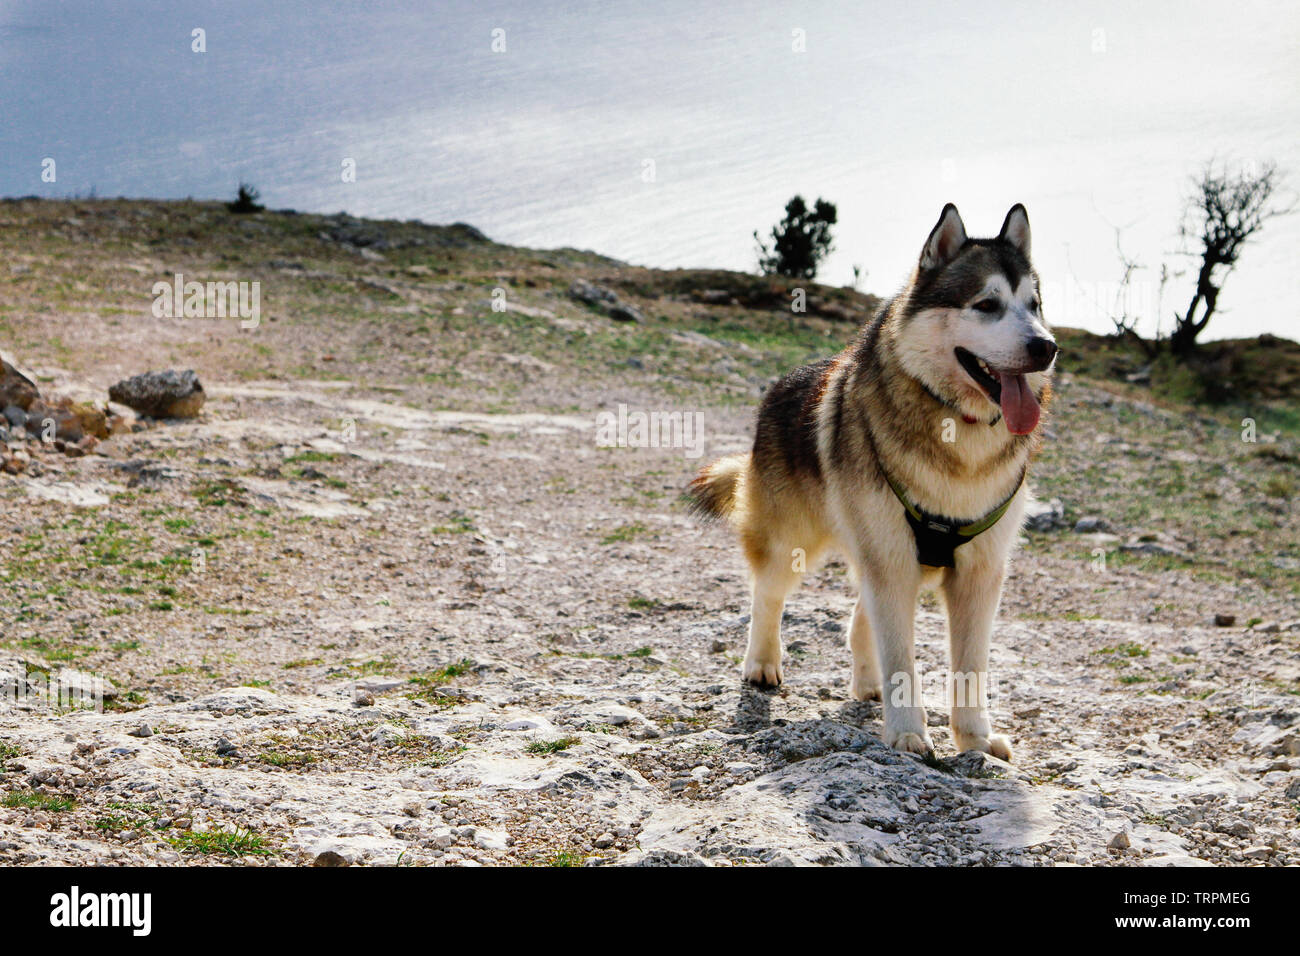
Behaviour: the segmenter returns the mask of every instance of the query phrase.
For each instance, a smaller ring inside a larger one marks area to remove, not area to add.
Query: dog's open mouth
[[[1033,431],[1040,419],[1041,409],[1038,399],[1029,385],[1024,373],[999,371],[985,361],[966,349],[959,347],[955,349],[955,358],[970,377],[1001,410],[1009,431],[1014,434],[1027,434]]]

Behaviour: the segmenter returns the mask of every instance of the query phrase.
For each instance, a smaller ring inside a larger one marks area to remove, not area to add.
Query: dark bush
[[[765,243],[755,230],[754,235],[758,248],[759,266],[762,273],[768,275],[774,274],[803,279],[814,279],[820,264],[832,247],[830,228],[838,219],[835,205],[818,198],[813,209],[809,210],[801,196],[796,195],[785,206],[785,218],[771,229],[771,246]]]

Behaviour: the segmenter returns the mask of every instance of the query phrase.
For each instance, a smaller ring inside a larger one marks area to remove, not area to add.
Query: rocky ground
[[[995,724],[1016,743],[1016,764],[952,750],[940,688],[946,656],[942,619],[931,601],[918,612],[918,640],[938,755],[927,762],[882,746],[879,706],[847,700],[849,588],[838,562],[812,574],[786,610],[786,685],[774,693],[740,686],[747,594],[741,557],[724,530],[692,524],[678,494],[699,463],[679,449],[598,448],[594,415],[617,407],[702,413],[706,458],[745,447],[755,398],[777,369],[838,347],[871,297],[822,289],[813,312],[792,319],[744,277],[635,270],[584,252],[515,250],[488,243],[471,230],[270,213],[235,217],[216,204],[30,201],[0,205],[3,352],[48,396],[104,404],[110,385],[148,368],[195,368],[208,396],[197,418],[138,421],[75,453],[8,431],[8,450],[26,460],[0,486],[0,863],[257,864],[1191,864],[1300,864],[1300,633],[1294,435],[1267,431],[1243,443],[1239,416],[1161,405],[1136,390],[1065,373],[1036,483],[1045,505],[1013,562],[993,649]],[[200,278],[262,281],[262,324],[153,318],[150,287],[178,271]],[[35,692],[60,674],[104,695],[103,712],[59,708]]]

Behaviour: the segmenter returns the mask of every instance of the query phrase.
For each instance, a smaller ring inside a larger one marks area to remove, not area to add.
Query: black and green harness
[[[910,500],[901,486],[885,469],[877,454],[878,466],[888,485],[905,510],[905,516],[915,538],[918,564],[934,567],[955,567],[955,550],[997,523],[1008,509],[1024,483],[1025,469],[1008,497],[998,506],[978,520],[966,523],[926,512]]]

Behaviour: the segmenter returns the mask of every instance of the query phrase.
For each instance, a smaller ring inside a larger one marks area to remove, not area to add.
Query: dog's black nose
[[[1057,353],[1058,347],[1051,339],[1043,337],[1033,337],[1027,344],[1026,348],[1031,360],[1042,368],[1046,368]]]

